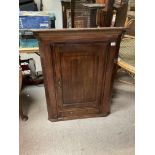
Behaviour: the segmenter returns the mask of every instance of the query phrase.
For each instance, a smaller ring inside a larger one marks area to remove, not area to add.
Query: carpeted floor
[[[45,94],[43,85],[37,86],[32,86],[26,87],[23,91],[21,95],[21,99],[24,105],[29,117],[28,121],[24,122],[25,121],[20,120],[20,155],[134,155],[134,128],[135,130],[134,121],[134,85],[127,84],[119,82],[118,79],[133,81],[125,73],[119,75],[115,82],[114,90],[111,109],[111,114],[107,117],[92,118],[84,119],[80,119],[68,121],[62,121],[53,123],[47,120],[47,116]]]

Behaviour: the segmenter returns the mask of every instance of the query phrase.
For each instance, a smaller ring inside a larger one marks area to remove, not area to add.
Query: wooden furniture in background
[[[94,16],[95,15],[96,16],[96,14],[91,14],[93,13],[92,12],[92,8],[90,12],[89,8],[85,7],[84,4],[91,4],[95,3],[95,0],[61,0],[62,7],[63,21],[63,28],[81,28],[92,27],[88,25],[93,22],[91,22],[91,20],[96,22],[96,17],[94,19]],[[93,15],[93,17],[89,18],[92,15]]]
[[[133,76],[131,77],[135,77],[135,37],[130,35],[125,35],[122,40],[120,46],[119,54],[119,58],[117,62],[117,65],[121,68],[126,71],[131,75]]]
[[[22,53],[39,53],[39,47],[36,47],[32,48],[19,48],[19,52]]]
[[[68,18],[71,18],[71,14],[69,17],[69,12],[71,12],[71,1],[69,0],[61,0],[62,10],[62,14],[63,24],[63,28],[67,28],[72,27],[71,19]]]
[[[133,75],[134,77],[135,75],[135,67],[125,62],[124,60],[120,59],[117,61],[117,65],[128,72],[129,73]]]
[[[124,27],[124,26],[126,19],[128,7],[128,0],[107,0],[103,1],[103,2],[99,0],[97,3],[101,4],[105,4],[105,8],[103,9],[99,9],[97,13],[97,20],[98,26],[103,27],[108,27],[112,26],[119,27]],[[115,16],[115,20],[114,22],[112,21],[114,16]]]
[[[114,8],[113,8],[115,0],[107,0],[105,3],[105,8],[103,9],[99,9],[97,13],[97,25],[100,27],[110,27],[112,23],[113,13]]]
[[[84,4],[90,4],[95,3],[95,0],[71,0],[71,5],[72,21],[72,26],[73,28],[84,28],[88,27],[87,24],[88,15],[88,11],[86,7],[84,7]],[[82,26],[80,27],[78,26],[80,25]],[[90,19],[93,20],[93,18]],[[81,24],[79,24],[80,22]],[[78,22],[78,25],[77,24]]]
[[[127,19],[126,20],[125,27],[127,27],[128,28],[126,32],[126,34],[131,36],[135,36],[135,12],[133,11],[129,11],[127,14]]]
[[[63,28],[70,28],[68,27],[77,28],[82,28],[101,27],[108,27],[112,26],[119,27],[124,27],[125,22],[127,13],[128,5],[128,0],[96,0],[96,4],[94,0],[61,0],[62,4],[63,22]],[[115,20],[113,23],[113,18],[115,15]]]
[[[23,78],[22,73],[22,69],[23,68],[19,67],[19,114],[22,120],[26,121],[27,119],[28,121],[28,116],[25,115],[23,111],[23,108],[21,104],[22,104],[20,101],[20,95],[22,87],[22,82]]]
[[[94,28],[90,29],[79,29],[45,30],[35,30],[33,31],[35,35],[38,39],[40,44],[39,43],[44,80],[46,96],[47,103],[48,117],[49,121],[57,121],[61,120],[81,118],[103,116],[107,116],[110,112],[110,101],[114,71],[115,61],[117,60],[120,42],[122,34],[125,30],[122,28]]]
[[[125,25],[126,29],[127,27],[126,34],[123,38],[121,42],[119,54],[119,58],[117,63],[119,67],[120,67],[124,70],[128,72],[133,78],[135,75],[135,12],[133,11],[128,11],[127,17]]]
[[[105,4],[106,2],[106,0],[96,0],[96,3],[99,4]]]
[[[106,6],[103,4],[86,4],[82,5],[87,9],[87,20],[86,18],[87,23],[86,27],[89,28],[98,27],[97,22],[97,13],[99,9],[102,9]]]
[[[128,0],[116,0],[115,4],[114,5],[114,9],[116,12],[116,16],[115,27],[124,27],[125,26],[126,16],[127,18],[128,4]]]

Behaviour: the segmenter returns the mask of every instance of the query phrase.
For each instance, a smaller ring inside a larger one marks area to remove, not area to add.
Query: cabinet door
[[[84,43],[82,44],[68,44],[54,45],[54,55],[53,55],[55,67],[55,86],[57,91],[56,95],[58,107],[58,112],[71,111],[79,111],[89,109],[94,109],[96,113],[99,113],[102,102],[103,91],[104,79],[104,72],[106,67],[107,53],[107,51],[106,53],[108,47],[106,43]]]

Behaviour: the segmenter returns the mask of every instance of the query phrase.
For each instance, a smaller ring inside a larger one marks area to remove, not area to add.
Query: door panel
[[[98,56],[94,56],[94,57],[90,55],[84,56],[80,55],[82,56],[61,56],[61,60],[62,66],[61,65],[62,82],[63,88],[62,86],[63,98],[63,104],[72,104],[86,102],[91,102],[96,101],[96,87],[97,87],[96,83],[97,79],[98,63]]]
[[[92,44],[87,43],[83,44],[73,44],[55,45],[55,64],[56,84],[57,93],[56,95],[58,103],[58,109],[59,111],[63,111],[68,110],[69,107],[72,112],[76,108],[85,108],[90,107],[94,108],[99,109],[101,102],[102,90],[103,78],[104,80],[103,74],[106,62],[106,51],[108,47],[106,43],[94,43]]]

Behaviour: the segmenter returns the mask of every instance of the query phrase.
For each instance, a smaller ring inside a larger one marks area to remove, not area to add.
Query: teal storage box
[[[22,48],[32,48],[40,46],[38,44],[38,43],[37,39],[19,39],[19,47]]]

